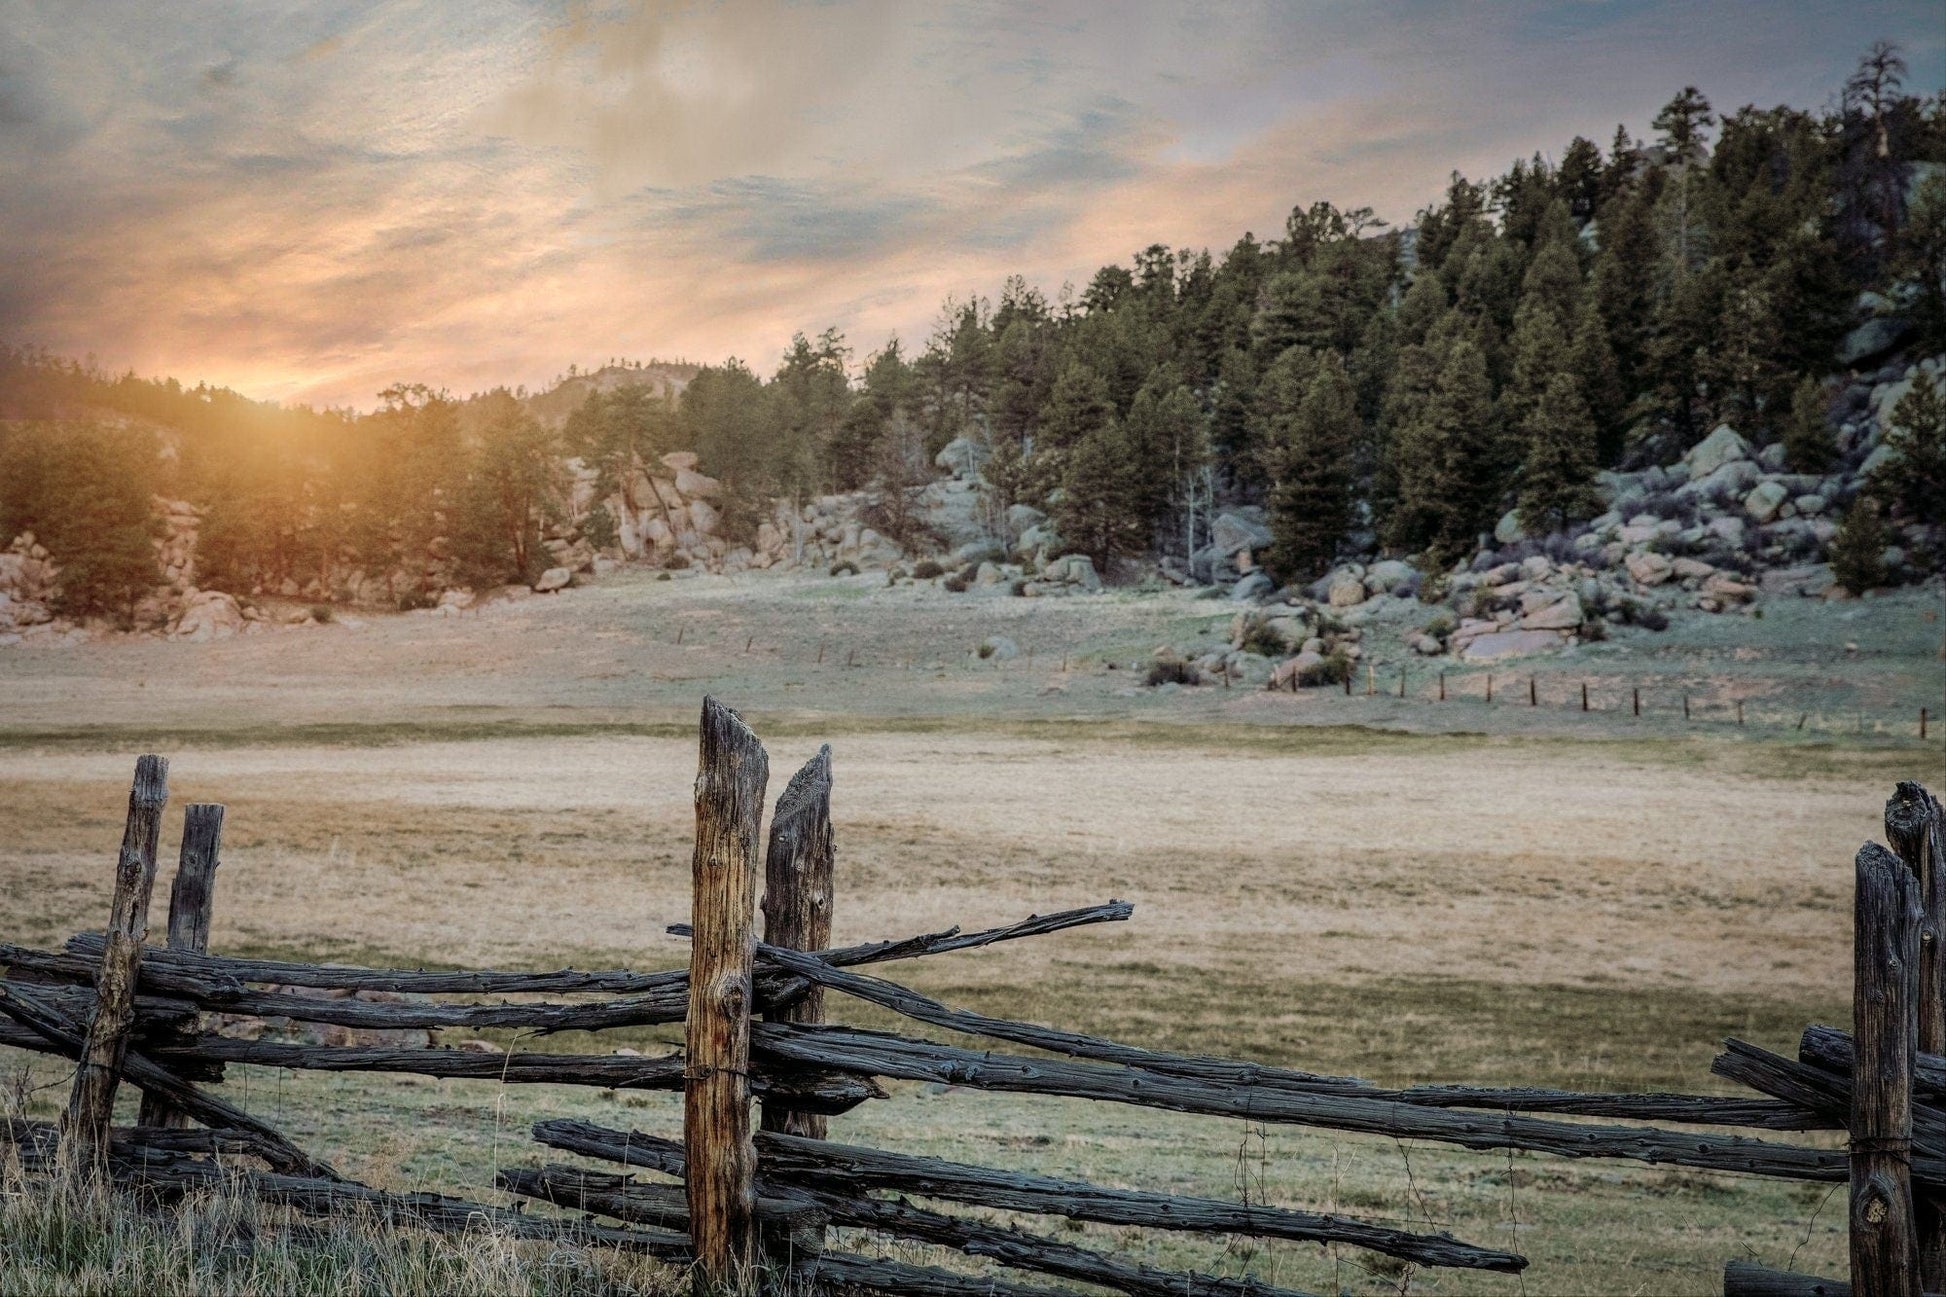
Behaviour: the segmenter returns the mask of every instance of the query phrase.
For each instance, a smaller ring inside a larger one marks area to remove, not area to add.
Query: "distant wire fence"
[[[1864,1297],[1911,1297],[1946,1285],[1946,897],[1940,804],[1916,783],[1900,783],[1884,814],[1889,849],[1870,842],[1857,854],[1853,1030],[1810,1027],[1793,1058],[1729,1039],[1711,1069],[1752,1094],[1590,1093],[1521,1086],[1416,1085],[1407,1088],[1220,1057],[1184,1055],[954,1008],[857,968],[1128,919],[1133,907],[1117,902],[1026,919],[1002,928],[834,948],[830,748],[791,778],[762,834],[768,753],[735,712],[705,699],[696,785],[696,831],[686,969],[530,972],[384,969],[212,956],[206,952],[224,808],[189,807],[164,949],[144,945],[167,788],[167,762],[147,755],[137,765],[106,931],[77,935],[60,952],[0,945],[0,1043],[75,1060],[72,1092],[60,1121],[0,1120],[0,1136],[26,1168],[97,1178],[164,1195],[242,1185],[258,1197],[314,1213],[354,1210],[433,1228],[621,1247],[691,1266],[699,1294],[888,1292],[956,1297],[1055,1297],[1040,1276],[1149,1297],[1302,1297],[1265,1279],[1171,1271],[1014,1224],[913,1203],[911,1197],[1005,1213],[1228,1238],[1239,1235],[1360,1248],[1414,1266],[1521,1273],[1524,1255],[1372,1218],[1103,1185],[830,1141],[829,1119],[885,1097],[884,1079],[1024,1096],[1050,1096],[1497,1151],[1622,1160],[1850,1187],[1851,1291]],[[532,1128],[539,1145],[622,1169],[560,1164],[498,1171],[506,1193],[577,1214],[527,1213],[434,1193],[395,1194],[357,1183],[214,1089],[230,1063],[683,1093],[682,1138],[552,1119]],[[537,1034],[683,1023],[685,1048],[659,1057],[383,1046],[286,1044],[210,1031],[212,1012],[369,1028],[516,1028]],[[832,1227],[956,1250],[1037,1279],[944,1270],[833,1249]],[[1016,1046],[1012,1053],[826,1022],[825,995],[847,995],[936,1032]],[[1730,1297],[1837,1294],[1833,1281],[1730,1262],[1723,1281]],[[1846,1149],[1724,1132],[1850,1131]],[[124,1079],[144,1093],[137,1126],[112,1126],[116,1088]],[[401,996],[552,995],[552,1001],[403,1000]],[[276,988],[388,992],[392,999],[316,998]]]
[[[1362,674],[1354,667],[1335,688],[1345,697],[1383,697],[1403,702],[1473,704],[1627,716],[1633,719],[1680,719],[1695,726],[1718,725],[1820,734],[1931,738],[1939,732],[1941,705],[1921,704],[1899,716],[1857,707],[1833,706],[1790,707],[1772,698],[1726,698],[1715,692],[1684,690],[1659,681],[1649,684],[1618,681],[1612,676],[1580,678],[1556,672],[1389,668],[1367,665]],[[911,656],[862,657],[857,647],[820,639],[811,666],[853,668],[888,665],[906,671],[947,666],[936,658]],[[962,665],[993,670],[1035,669],[1036,649],[1027,645],[1006,656],[969,650]],[[1040,655],[1039,663],[1064,675],[1102,659],[1065,653]],[[1260,686],[1264,691],[1314,695],[1331,692],[1331,687],[1303,686],[1293,672],[1280,681],[1274,677]],[[1225,666],[1206,683],[1219,688],[1243,688],[1245,684]],[[736,649],[734,645],[707,644],[679,624],[673,644]],[[756,643],[756,635],[743,637],[742,654],[780,652]]]

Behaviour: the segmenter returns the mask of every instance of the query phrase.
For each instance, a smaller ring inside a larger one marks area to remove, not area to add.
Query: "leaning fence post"
[[[768,838],[763,902],[764,940],[769,945],[801,951],[819,951],[830,945],[833,901],[834,836],[830,814],[831,752],[826,744],[792,778],[775,805]],[[827,1134],[827,1120],[823,1115],[794,1111],[779,1103],[765,1103],[762,1108],[761,1129],[821,1139]],[[766,1014],[767,1020],[797,1023],[821,1023],[824,1019],[824,990],[814,984],[797,1001]]]
[[[167,937],[168,948],[207,954],[213,899],[214,873],[218,865],[225,808],[221,805],[197,803],[186,806],[178,869],[170,890]],[[189,1116],[157,1094],[144,1091],[138,1119],[140,1126],[188,1127]]]
[[[1894,796],[1885,804],[1884,825],[1887,841],[1914,877],[1921,914],[1917,971],[1916,1048],[1926,1054],[1946,1053],[1946,925],[1946,873],[1940,869],[1946,827],[1940,803],[1922,785],[1910,781],[1898,783]],[[1915,1226],[1921,1285],[1928,1292],[1946,1287],[1946,1214],[1939,1199],[1923,1195],[1915,1202]]]
[[[767,783],[767,753],[737,713],[710,697],[703,704],[695,797],[697,824],[692,870],[692,943],[686,1041],[684,1132],[687,1198],[697,1293],[747,1292],[754,1278],[755,1156],[751,1138],[749,1065],[754,893],[762,803]]]
[[[1911,1104],[1919,947],[1918,886],[1903,862],[1876,843],[1866,843],[1856,857],[1854,1024],[1854,1061],[1850,1134],[1850,1186],[1849,1239],[1852,1288],[1857,1297],[1917,1297],[1919,1289],[1910,1176]]]
[[[146,754],[138,759],[129,799],[124,836],[117,863],[111,912],[102,959],[96,978],[96,1000],[76,1068],[70,1098],[60,1124],[60,1157],[69,1172],[87,1175],[99,1170],[106,1158],[116,1089],[134,1020],[134,990],[154,880],[161,821],[167,798],[167,759]]]

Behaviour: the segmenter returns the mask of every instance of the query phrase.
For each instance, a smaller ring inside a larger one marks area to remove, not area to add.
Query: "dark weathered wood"
[[[1520,1255],[1472,1246],[1446,1235],[1416,1234],[1339,1215],[1106,1188],[1091,1184],[763,1132],[756,1137],[761,1181],[771,1184],[814,1183],[861,1197],[868,1190],[890,1190],[1004,1210],[1174,1231],[1236,1234],[1303,1241],[1344,1243],[1430,1266],[1519,1272],[1527,1263]],[[562,1118],[536,1124],[532,1134],[541,1143],[581,1155],[678,1174],[669,1160],[682,1151],[673,1142],[631,1131],[614,1130]]]
[[[214,874],[218,865],[225,808],[219,804],[197,803],[187,805],[177,871],[171,887],[166,944],[171,948],[201,953],[207,952],[214,895]],[[159,1097],[144,1091],[138,1125],[187,1127],[189,1117]]]
[[[867,1197],[862,1191],[846,1192],[823,1180],[796,1179],[784,1186],[766,1174],[758,1182],[765,1198],[790,1199],[819,1209],[835,1224],[945,1245],[1017,1268],[1095,1284],[1142,1297],[1301,1297],[1250,1279],[1224,1279],[1189,1273],[1160,1271],[1020,1231]],[[682,1148],[673,1141],[634,1132],[606,1132],[577,1123],[569,1123],[610,1137],[610,1147],[627,1154],[616,1159],[678,1177],[685,1176],[686,1166]],[[564,1132],[559,1147],[590,1144],[580,1131]],[[784,1137],[764,1135],[759,1138],[767,1143]],[[799,1144],[819,1145],[820,1141],[797,1140]],[[536,1127],[537,1138],[548,1123]]]
[[[1735,1038],[1725,1040],[1725,1050],[1712,1062],[1712,1072],[1804,1109],[1841,1115],[1840,1129],[1847,1125],[1852,1108],[1852,1084],[1849,1072],[1833,1072],[1776,1054]],[[1913,1104],[1914,1146],[1934,1156],[1946,1156],[1946,1114],[1929,1105]]]
[[[813,957],[773,948],[767,942],[758,946],[759,960],[931,1025],[969,1035],[987,1036],[1057,1053],[1199,1080],[1298,1094],[1338,1094],[1416,1106],[1550,1112],[1729,1125],[1754,1124],[1776,1129],[1830,1128],[1831,1119],[1805,1109],[1706,1096],[1581,1094],[1540,1089],[1433,1086],[1383,1091],[1358,1078],[1323,1075],[1221,1058],[1172,1054],[1075,1033],[953,1009],[894,982],[818,965]]]
[[[686,1234],[689,1225],[686,1192],[682,1185],[643,1183],[628,1176],[589,1171],[579,1167],[555,1165],[536,1169],[512,1168],[501,1171],[496,1178],[499,1186],[509,1192],[567,1208],[604,1215],[631,1224],[646,1224]],[[821,1230],[825,1213],[801,1196],[779,1197],[760,1194],[756,1208],[759,1218],[789,1232],[802,1220],[815,1220]]]
[[[171,1066],[181,1061],[216,1061],[303,1070],[405,1073],[453,1079],[479,1079],[499,1082],[594,1086],[609,1089],[682,1090],[686,1071],[681,1054],[652,1058],[604,1055],[512,1053],[505,1056],[450,1049],[309,1046],[204,1035],[185,1046],[158,1048],[156,1058]],[[775,1070],[758,1063],[750,1081],[758,1097],[780,1096],[794,1106],[834,1115],[848,1111],[868,1099],[884,1097],[884,1091],[852,1075],[822,1075],[789,1068]]]
[[[1724,1297],[1850,1297],[1853,1287],[1846,1281],[1771,1269],[1748,1262],[1734,1260],[1726,1263],[1723,1284]]]
[[[545,994],[600,993],[643,997],[631,1017],[628,1002],[601,1026],[645,1025],[681,1021],[686,1013],[688,969],[641,973],[625,970],[530,973],[489,970],[429,971],[367,968],[200,955],[151,947],[144,949],[138,983],[144,991],[185,996],[208,1008],[229,1009],[237,997],[249,993],[245,983],[422,994]],[[838,966],[854,966],[943,954],[1100,923],[1126,921],[1134,909],[1128,902],[1113,902],[1036,916],[1003,926],[966,934],[958,929],[816,952],[823,961]],[[0,966],[17,967],[60,980],[91,982],[104,943],[99,932],[70,937],[65,954],[0,943]],[[758,1003],[804,992],[802,980],[775,975],[758,979]],[[605,1005],[539,1006],[590,1010]],[[689,936],[688,924],[670,928],[677,935]],[[511,1022],[504,1025],[547,1027],[546,1023]],[[577,1023],[555,1029],[593,1029]]]
[[[138,757],[128,804],[125,830],[115,872],[113,898],[103,955],[95,979],[97,1002],[79,1053],[69,1101],[62,1118],[62,1159],[71,1172],[92,1176],[106,1156],[113,1104],[134,1019],[136,977],[155,874],[161,821],[167,798],[167,760],[158,755]]]
[[[1854,1065],[1853,1051],[1850,1033],[1825,1025],[1814,1025],[1806,1028],[1800,1039],[1799,1061],[1849,1077]],[[1935,1107],[1946,1107],[1946,1057],[1924,1052],[1916,1054],[1914,1082],[1915,1099]]]
[[[1877,844],[1867,843],[1856,856],[1854,1023],[1855,1060],[1852,1083],[1849,1236],[1852,1286],[1861,1297],[1915,1297],[1920,1291],[1914,1231],[1911,1173],[1912,1137],[1911,1097],[1914,1065],[1920,913],[1917,882],[1901,860]]]
[[[1172,1110],[1443,1142],[1477,1149],[1524,1149],[1571,1157],[1617,1158],[1790,1179],[1843,1183],[1849,1171],[1844,1151],[1807,1148],[1739,1137],[1645,1127],[1571,1124],[1520,1115],[1431,1108],[1356,1095],[1285,1091],[1123,1068],[973,1051],[845,1027],[758,1023],[753,1026],[753,1048],[760,1059],[812,1068],[964,1086],[1001,1092],[1060,1095]],[[1946,1163],[1922,1157],[1914,1165],[1929,1182],[1946,1183]]]
[[[806,1261],[802,1277],[816,1285],[817,1291],[848,1294],[859,1289],[892,1294],[898,1297],[1076,1297],[1071,1289],[1043,1287],[984,1275],[972,1275],[876,1258],[826,1252]]]
[[[755,1280],[755,1157],[751,1142],[749,1079],[755,896],[760,824],[768,775],[766,750],[737,714],[714,699],[704,699],[695,794],[697,828],[692,867],[692,945],[686,1043],[684,1145],[692,1173],[686,1178],[698,1293],[747,1292]]]
[[[159,1093],[199,1121],[213,1128],[234,1128],[254,1134],[261,1141],[261,1153],[274,1169],[318,1177],[337,1178],[330,1166],[309,1156],[275,1129],[231,1105],[204,1092],[134,1050],[125,1050],[121,1068],[131,1081],[146,1090]],[[86,1043],[76,1022],[63,1016],[28,989],[0,981],[0,1012],[26,1027],[47,1042],[48,1051],[79,1059]]]
[[[1916,1049],[1934,1056],[1946,1051],[1946,870],[1940,867],[1946,848],[1941,804],[1922,785],[1907,780],[1898,784],[1884,811],[1885,839],[1916,879],[1921,912],[1918,981]],[[1915,1203],[1915,1231],[1922,1287],[1946,1288],[1946,1205],[1932,1195],[1921,1195]]]
[[[829,945],[832,925],[835,845],[830,811],[831,749],[826,745],[794,775],[776,803],[769,831],[765,863],[764,940],[769,945],[804,952],[820,951]],[[822,1139],[828,1119],[766,1103],[761,1112],[761,1128]],[[765,1015],[772,1021],[819,1023],[824,1021],[823,988],[811,983],[802,997]]]

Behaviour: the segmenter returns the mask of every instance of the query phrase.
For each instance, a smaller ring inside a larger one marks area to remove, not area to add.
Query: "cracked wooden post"
[[[755,1277],[755,1158],[750,1121],[749,1055],[755,885],[762,803],[767,784],[767,753],[736,712],[707,697],[702,710],[698,774],[695,789],[697,825],[693,864],[693,929],[686,1039],[684,1131],[687,1203],[695,1258],[694,1287],[698,1295],[752,1291]]]
[[[1917,883],[1901,860],[1876,843],[1866,843],[1856,857],[1854,1024],[1854,1059],[1850,1141],[1849,1244],[1852,1290],[1859,1297],[1917,1297],[1919,1291],[1910,1167],[1920,913]]]
[[[117,863],[111,912],[101,964],[96,976],[96,1004],[88,1024],[69,1100],[60,1123],[60,1159],[70,1173],[89,1177],[101,1169],[106,1159],[115,1094],[134,1019],[134,991],[156,868],[161,821],[167,798],[167,759],[153,755],[139,757],[129,798],[124,837]]]
[[[768,945],[802,951],[818,951],[830,946],[834,895],[834,837],[830,811],[831,749],[826,745],[792,777],[775,805],[768,835],[764,899],[764,940]],[[788,1267],[799,1258],[824,1251],[826,1219],[820,1212],[792,1218],[788,1226],[761,1228],[764,1255],[779,1267]],[[781,1099],[762,1102],[760,1124],[762,1130],[822,1140],[828,1132],[827,1116],[794,1109]],[[816,1024],[824,1022],[824,989],[813,984],[801,998],[766,1015],[769,1021]]]
[[[833,898],[834,838],[830,814],[831,760],[829,744],[794,775],[776,803],[769,831],[766,859],[766,884],[763,902],[764,938],[767,945],[802,951],[820,951],[831,944]],[[827,1120],[823,1115],[793,1111],[781,1104],[765,1103],[760,1126],[763,1130],[823,1139],[827,1134]],[[824,1022],[824,988],[813,986],[801,999],[767,1015],[769,1020],[797,1023]]]
[[[1920,1053],[1946,1054],[1946,919],[1946,875],[1940,868],[1946,827],[1940,803],[1922,785],[1909,781],[1899,783],[1884,808],[1885,839],[1915,879],[1920,910],[1915,1046]],[[1915,1228],[1921,1286],[1927,1291],[1946,1289],[1946,1209],[1946,1202],[1923,1194],[1915,1204]]]
[[[170,891],[167,937],[167,948],[204,954],[208,951],[213,895],[214,874],[218,865],[225,808],[221,804],[196,804],[186,806],[178,869]],[[138,1125],[185,1128],[191,1123],[188,1115],[158,1095],[144,1091]]]

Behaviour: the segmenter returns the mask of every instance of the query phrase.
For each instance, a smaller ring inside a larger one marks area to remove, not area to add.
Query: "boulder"
[[[1775,481],[1764,481],[1757,484],[1744,498],[1743,508],[1759,524],[1769,522],[1777,516],[1780,508],[1789,499],[1789,493],[1783,485]]]
[[[1026,504],[1016,503],[1008,508],[1005,518],[1009,533],[1018,536],[1040,526],[1047,521],[1047,515],[1042,511]]]
[[[1829,506],[1826,500],[1821,494],[1811,493],[1797,496],[1793,502],[1799,515],[1810,517],[1821,514]]]
[[[952,566],[958,567],[981,562],[1003,560],[1006,556],[1004,548],[998,541],[990,539],[980,539],[965,543],[955,549],[950,556]]]
[[[691,501],[688,507],[688,512],[692,527],[698,534],[706,536],[714,534],[720,522],[720,513],[705,500],[698,498]]]
[[[1716,570],[1711,564],[1690,557],[1677,557],[1672,564],[1673,575],[1678,579],[1687,580],[1703,580],[1712,575]]]
[[[1746,528],[1743,519],[1727,515],[1712,519],[1705,525],[1706,531],[1716,536],[1733,549],[1742,549],[1746,543]]]
[[[1333,608],[1346,608],[1355,606],[1365,601],[1367,595],[1364,583],[1356,577],[1345,575],[1335,580],[1329,588],[1328,601]]]
[[[661,456],[661,463],[673,472],[693,471],[698,462],[698,455],[692,451],[674,451]]]
[[[1388,592],[1411,581],[1418,573],[1412,565],[1401,560],[1392,559],[1373,564],[1365,573],[1365,584],[1368,590],[1374,593]]]
[[[1012,638],[1002,635],[991,635],[982,640],[974,652],[976,657],[985,660],[1007,661],[1019,656],[1018,644]]]
[[[1757,592],[1756,587],[1738,580],[1728,573],[1718,572],[1705,581],[1702,588],[1702,595],[1726,602],[1744,603],[1754,599]]]
[[[1073,585],[1078,585],[1089,591],[1098,591],[1101,587],[1101,581],[1091,558],[1084,554],[1073,554],[1051,560],[1042,571],[1042,579],[1062,582]]]
[[[234,596],[218,591],[200,591],[191,595],[173,632],[176,637],[199,643],[228,638],[240,632],[246,620]]]
[[[1276,588],[1275,583],[1260,570],[1248,574],[1238,581],[1231,591],[1230,598],[1240,601],[1260,599],[1274,592]]]
[[[573,573],[571,569],[566,567],[554,567],[545,571],[533,585],[533,590],[538,593],[555,592],[568,587],[572,583]]]
[[[1747,459],[1735,459],[1718,466],[1706,474],[1697,476],[1677,489],[1676,493],[1679,497],[1706,500],[1720,500],[1742,495],[1754,486],[1761,476],[1761,470],[1755,462]]]
[[[1890,443],[1881,443],[1871,451],[1860,465],[1856,475],[1861,479],[1868,479],[1885,465],[1898,457],[1899,453]]]
[[[1494,529],[1493,535],[1496,542],[1501,545],[1513,545],[1529,538],[1521,525],[1516,510],[1510,510],[1501,516]]]
[[[999,585],[1006,580],[1005,574],[998,565],[990,561],[983,561],[978,566],[974,580],[974,585],[988,587]]]
[[[1726,423],[1720,425],[1683,455],[1683,462],[1687,467],[1692,481],[1708,475],[1726,463],[1747,458],[1751,449],[1748,442]]]
[[[1525,613],[1520,619],[1518,625],[1521,630],[1571,631],[1579,628],[1584,618],[1583,607],[1577,595],[1573,593],[1566,593],[1536,609]]]
[[[1910,331],[1911,325],[1907,320],[1894,316],[1880,316],[1863,322],[1846,335],[1838,347],[1837,358],[1839,364],[1848,368],[1874,360],[1890,352],[1901,343]]]
[[[1671,560],[1665,555],[1651,551],[1638,551],[1628,555],[1625,565],[1631,578],[1641,586],[1655,586],[1666,582],[1674,572]]]
[[[683,496],[692,499],[714,498],[721,493],[721,484],[717,479],[701,474],[690,469],[685,468],[676,470],[675,489]]]
[[[1468,640],[1459,655],[1467,661],[1488,661],[1548,651],[1560,647],[1563,641],[1559,633],[1549,630],[1508,630],[1479,634]]]
[[[977,477],[983,464],[988,456],[986,449],[967,437],[961,436],[950,440],[935,457],[935,464],[962,479],[972,479]]]
[[[1229,557],[1243,551],[1255,551],[1268,548],[1272,540],[1269,530],[1262,523],[1233,511],[1220,514],[1211,525],[1211,544],[1222,556]]]

